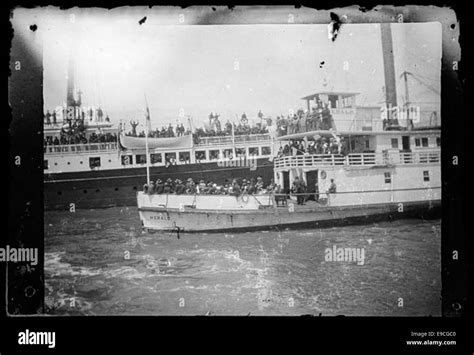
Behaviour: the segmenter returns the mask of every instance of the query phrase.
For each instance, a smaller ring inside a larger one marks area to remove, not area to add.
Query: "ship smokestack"
[[[385,82],[385,100],[387,107],[396,107],[397,105],[396,79],[395,74],[394,58],[392,36],[390,23],[381,23],[381,37],[382,45],[383,59]]]

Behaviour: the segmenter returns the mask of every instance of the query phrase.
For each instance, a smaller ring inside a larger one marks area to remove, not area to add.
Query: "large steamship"
[[[97,111],[83,109],[80,93],[75,91],[74,76],[70,67],[67,89],[67,102],[64,116],[44,123],[44,137],[53,140],[66,128],[79,122],[89,143],[44,145],[44,203],[46,209],[69,209],[72,205],[76,208],[96,208],[114,206],[136,206],[138,193],[147,179],[147,162],[152,179],[180,179],[184,181],[188,178],[210,180],[220,184],[233,179],[261,176],[267,183],[272,179],[286,191],[290,190],[293,179],[297,176],[304,180],[310,193],[316,193],[316,182],[323,193],[331,178],[337,180],[339,196],[330,198],[333,202],[345,193],[344,204],[354,204],[362,198],[389,203],[402,199],[417,201],[439,201],[441,196],[440,151],[440,127],[414,124],[417,113],[407,104],[404,117],[393,117],[390,110],[385,110],[386,120],[381,119],[381,107],[362,107],[357,104],[358,93],[329,90],[317,92],[303,97],[309,112],[320,101],[326,102],[331,118],[329,129],[309,129],[305,127],[276,134],[275,119],[266,134],[202,137],[196,142],[192,134],[171,138],[148,138],[148,153],[143,138],[124,136],[121,125],[115,126]],[[282,156],[277,153],[291,141],[298,140],[308,143],[321,137],[344,139],[349,144],[349,153],[343,156],[339,154],[308,154],[293,156]],[[386,99],[384,107],[397,107],[396,88],[389,26],[382,25]],[[90,138],[97,133],[115,135],[116,140],[92,143]]]

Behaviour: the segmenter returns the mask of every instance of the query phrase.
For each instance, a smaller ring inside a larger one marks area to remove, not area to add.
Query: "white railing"
[[[232,136],[214,136],[212,137],[199,137],[199,142],[196,144],[199,146],[213,146],[230,145],[233,143]],[[270,142],[270,134],[252,134],[250,135],[237,135],[233,138],[236,144],[242,143],[259,142]]]
[[[294,156],[283,156],[274,159],[274,168],[312,167],[323,166],[334,166],[338,165],[347,166],[365,166],[384,165],[407,164],[440,163],[441,157],[441,153],[439,149],[434,151],[413,152],[407,153],[403,152],[387,153],[353,153],[345,156],[333,154],[298,155]]]
[[[92,152],[95,153],[104,152],[108,152],[113,151],[118,149],[118,142],[107,142],[105,143],[98,143],[78,144],[56,145],[49,145],[44,148],[44,155],[55,154],[71,154],[88,153]]]
[[[382,119],[375,119],[353,118],[348,119],[334,118],[335,129],[336,131],[355,132],[367,131],[378,132],[384,131]],[[317,123],[304,118],[298,121],[294,121],[286,126],[286,130],[278,129],[279,136],[286,135],[309,132],[319,130],[329,130],[331,126],[325,125],[321,122]]]

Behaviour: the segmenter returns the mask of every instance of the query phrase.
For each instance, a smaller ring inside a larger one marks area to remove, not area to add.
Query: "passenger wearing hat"
[[[242,191],[236,179],[234,179],[231,187],[232,191],[232,195],[236,196],[237,198],[242,192]],[[245,182],[245,179],[244,180]]]
[[[229,190],[230,187],[228,183],[226,181],[222,187],[221,185],[220,193],[223,194],[229,194],[230,191]]]
[[[164,191],[162,191],[166,194],[168,194],[172,193],[172,186],[173,184],[171,178],[168,178],[165,183],[164,186]]]
[[[143,186],[143,191],[144,193],[148,193],[148,184],[145,183]]]
[[[298,176],[296,176],[293,182],[293,186],[292,189],[293,193],[299,194],[297,196],[297,204],[299,205],[303,205],[304,203],[305,197],[302,195],[305,191],[305,185],[303,180],[300,180]]]
[[[157,179],[156,181],[155,188],[155,193],[158,194],[163,194],[164,189],[164,185],[161,179]]]
[[[208,185],[208,193],[211,194],[216,194],[218,190],[217,189],[217,184],[216,184],[212,182],[211,181]]]
[[[153,180],[152,182],[151,180],[148,188],[148,194],[151,195],[155,193],[155,188]]]
[[[206,189],[206,185],[203,179],[202,178],[197,186],[197,193],[200,194],[204,194]]]
[[[175,188],[176,194],[184,194],[186,192],[186,188],[180,179],[177,179],[176,182]]]
[[[246,190],[247,193],[250,194],[255,194],[256,192],[255,181],[256,180],[252,178],[250,181],[250,182]]]
[[[192,178],[188,178],[187,180],[186,187],[186,193],[191,194],[195,194],[196,192],[196,187],[194,182]]]
[[[256,181],[255,188],[257,193],[262,191],[264,187],[264,185],[263,180],[261,176],[258,176],[257,179],[257,183]]]
[[[248,193],[249,184],[248,180],[244,179],[243,179],[241,187],[241,192],[244,193]]]
[[[274,181],[273,177],[270,181],[270,183],[266,188],[267,192],[272,192],[276,190],[276,186],[274,182]]]

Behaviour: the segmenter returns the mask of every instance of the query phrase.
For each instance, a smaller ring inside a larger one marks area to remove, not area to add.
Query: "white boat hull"
[[[201,196],[207,205],[215,203],[216,208],[200,208],[199,204],[194,206],[180,204],[179,208],[152,205],[140,204],[140,200],[154,200],[154,195],[143,197],[139,199],[139,214],[144,230],[192,232],[208,231],[215,232],[238,230],[266,229],[291,227],[322,226],[327,224],[350,223],[361,221],[367,223],[379,217],[392,216],[389,218],[400,218],[409,216],[414,214],[428,216],[440,210],[441,200],[412,201],[404,202],[402,206],[398,203],[388,203],[366,204],[347,206],[333,206],[323,205],[310,201],[304,206],[293,205],[290,200],[288,206],[259,205],[255,208],[246,207],[223,210],[217,207],[219,196]],[[237,199],[232,196],[224,196],[224,198]],[[168,195],[175,201],[176,195]],[[182,196],[184,200],[193,196]],[[162,200],[167,195],[159,195]]]

